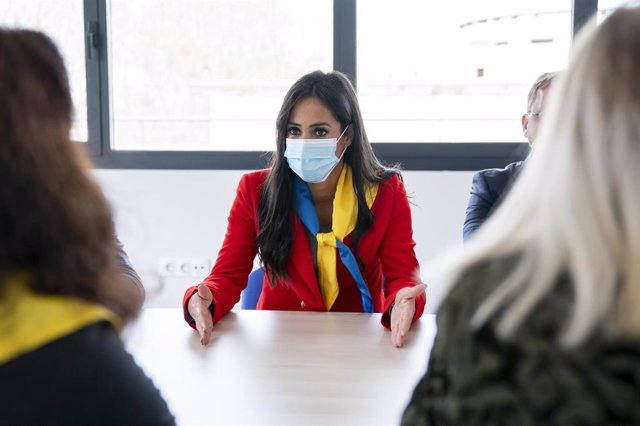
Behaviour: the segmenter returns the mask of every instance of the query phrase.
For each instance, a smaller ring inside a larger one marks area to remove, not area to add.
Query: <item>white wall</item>
[[[164,258],[187,259],[209,258],[214,261],[223,239],[226,228],[228,214],[242,171],[107,170],[96,170],[95,174],[113,205],[118,234],[134,266],[141,276],[147,291],[147,307],[179,307],[185,287],[199,282],[202,277],[167,277],[159,273],[159,260]],[[462,225],[472,177],[472,172],[419,172],[412,171],[402,173],[412,204],[414,235],[417,256],[424,274],[429,267],[430,259],[451,246],[461,244]],[[430,286],[428,300],[437,299],[438,288]],[[428,302],[427,311],[432,312],[432,306]]]

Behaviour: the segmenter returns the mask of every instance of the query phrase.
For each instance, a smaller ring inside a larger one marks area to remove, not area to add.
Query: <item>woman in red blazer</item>
[[[207,345],[213,325],[238,302],[257,253],[266,271],[257,309],[356,312],[383,312],[382,324],[391,330],[392,343],[400,347],[411,324],[422,315],[426,300],[424,292],[426,286],[420,283],[418,263],[414,251],[410,207],[398,169],[384,167],[376,157],[367,138],[354,89],[347,78],[339,72],[324,73],[317,70],[300,78],[288,92],[277,119],[277,147],[270,169],[251,172],[242,177],[229,215],[227,232],[214,267],[204,282],[187,290],[183,302],[187,322],[199,331],[202,344]]]

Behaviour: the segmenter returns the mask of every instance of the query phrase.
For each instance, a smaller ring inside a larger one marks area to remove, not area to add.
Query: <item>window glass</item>
[[[562,70],[567,64],[571,35],[571,0],[540,0],[535,2],[506,0],[463,0],[457,1],[429,0],[397,0],[392,3],[382,0],[369,0],[357,2],[358,91],[368,135],[372,142],[525,142],[519,120],[526,111],[526,99],[530,86],[541,73]]]
[[[69,77],[75,112],[71,138],[76,141],[86,142],[88,133],[87,126],[87,107],[84,32],[83,2],[76,0],[1,0],[0,5],[0,26],[12,28],[22,28],[41,31],[47,34],[56,44],[64,58]]]
[[[119,150],[273,150],[275,146],[275,120],[287,89],[303,74],[318,69],[331,70],[333,58],[333,0],[110,0],[109,5],[109,23],[112,135],[112,146]]]

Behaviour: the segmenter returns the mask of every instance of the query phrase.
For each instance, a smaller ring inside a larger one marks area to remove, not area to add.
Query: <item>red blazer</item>
[[[376,312],[384,312],[381,323],[388,328],[390,320],[388,311],[399,289],[420,283],[418,262],[415,256],[410,207],[402,181],[396,175],[380,184],[375,201],[371,208],[375,224],[360,240],[358,251],[364,264],[361,273],[370,290]],[[240,300],[240,294],[246,286],[256,253],[255,241],[258,230],[258,208],[260,192],[270,170],[260,170],[242,175],[229,216],[227,231],[215,264],[210,274],[204,281],[213,294],[214,313],[213,318],[214,324]],[[264,310],[326,311],[317,280],[307,231],[297,214],[292,213],[293,246],[288,269],[289,277],[287,282],[271,286],[266,273],[264,278],[262,292],[255,308]],[[337,256],[337,276],[339,284],[339,293],[331,311],[340,312],[362,312],[361,295],[354,280]],[[426,301],[425,295],[421,295],[416,300],[415,321],[422,315]],[[183,301],[185,317],[191,326],[195,326],[186,313],[187,302],[196,290],[195,285],[186,291]],[[344,239],[345,245],[351,246],[352,234]],[[382,283],[382,275],[385,280],[384,289]]]

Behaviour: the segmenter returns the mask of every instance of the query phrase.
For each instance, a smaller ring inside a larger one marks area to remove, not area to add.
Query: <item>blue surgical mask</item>
[[[286,139],[286,149],[284,155],[287,159],[290,168],[304,181],[308,183],[317,183],[325,181],[329,175],[341,159],[345,149],[339,159],[335,154],[338,141],[344,134],[348,127],[347,125],[339,138],[315,139]]]

